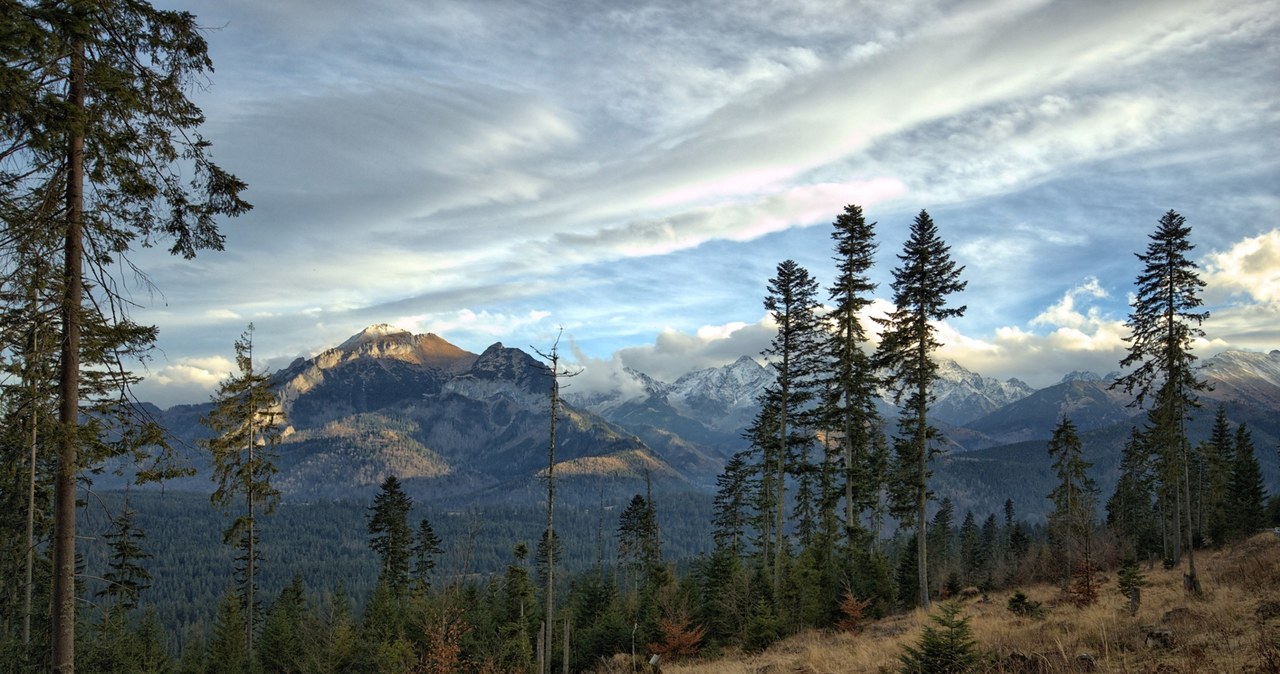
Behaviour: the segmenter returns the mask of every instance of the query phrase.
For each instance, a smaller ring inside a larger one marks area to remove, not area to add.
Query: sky
[[[258,362],[274,369],[333,347],[370,324],[387,323],[418,333],[432,332],[477,354],[493,343],[546,350],[555,342],[584,374],[573,382],[580,389],[616,385],[624,365],[669,382],[690,369],[722,365],[766,348],[773,330],[762,301],[779,262],[793,258],[826,286],[833,277],[831,223],[847,204],[858,204],[877,226],[876,310],[890,306],[892,272],[915,214],[927,209],[969,285],[950,302],[968,311],[939,327],[945,343],[939,354],[983,375],[1047,386],[1072,370],[1115,371],[1124,352],[1125,322],[1142,252],[1161,215],[1172,208],[1188,218],[1210,317],[1195,352],[1204,358],[1226,349],[1280,349],[1280,1],[787,1],[660,2],[452,0],[162,0],[158,6],[194,12],[204,27],[215,70],[190,95],[204,110],[214,161],[247,182],[253,212],[221,223],[227,249],[186,261],[154,248],[132,254],[155,288],[137,293],[134,320],[159,326],[158,346],[135,393],[162,406],[204,401],[232,367],[233,342],[252,321]]]

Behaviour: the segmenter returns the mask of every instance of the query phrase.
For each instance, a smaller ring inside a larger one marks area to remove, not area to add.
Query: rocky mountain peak
[[[1059,383],[1066,383],[1074,381],[1078,381],[1095,383],[1099,383],[1103,381],[1102,377],[1096,373],[1089,371],[1076,370],[1069,373],[1063,376]]]

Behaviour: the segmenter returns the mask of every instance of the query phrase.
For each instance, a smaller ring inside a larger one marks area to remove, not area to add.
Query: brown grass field
[[[1126,600],[1117,589],[1114,570],[1106,574],[1098,603],[1082,609],[1064,601],[1057,586],[1041,585],[1021,588],[1031,599],[1042,602],[1049,611],[1043,621],[1018,617],[1005,608],[1012,589],[965,602],[962,614],[969,616],[973,634],[990,659],[983,672],[1124,672],[1163,674],[1222,673],[1280,674],[1280,537],[1268,531],[1222,551],[1198,551],[1197,562],[1204,594],[1196,599],[1183,593],[1182,568],[1144,570],[1147,582],[1138,614],[1130,616]],[[716,660],[663,663],[662,674],[822,674],[899,671],[903,644],[915,644],[928,618],[922,610],[868,623],[859,634],[808,631],[779,642],[762,654],[748,656],[731,652]]]

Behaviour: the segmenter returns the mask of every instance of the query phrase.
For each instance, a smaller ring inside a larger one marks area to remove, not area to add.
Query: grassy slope
[[[1083,610],[1059,601],[1060,593],[1055,586],[1041,585],[1022,589],[1033,599],[1050,608],[1046,620],[1021,619],[1004,608],[1012,591],[993,593],[987,601],[977,599],[966,602],[962,614],[970,616],[974,636],[993,659],[989,672],[1072,672],[1091,671],[1078,657],[1091,655],[1099,672],[1194,672],[1217,673],[1280,672],[1280,592],[1280,537],[1267,532],[1221,552],[1202,552],[1196,557],[1206,595],[1201,599],[1187,598],[1182,591],[1182,569],[1145,571],[1149,585],[1143,589],[1142,607],[1135,617],[1127,614],[1126,601],[1116,589],[1114,572],[1106,574],[1100,602]],[[915,644],[928,618],[924,612],[920,611],[867,624],[861,634],[837,634],[809,631],[784,640],[762,654],[749,657],[732,654],[716,661],[663,664],[663,674],[731,674],[784,673],[829,674],[859,672],[898,671],[903,644]],[[1147,645],[1147,634],[1154,629],[1170,629],[1174,640],[1172,648]]]

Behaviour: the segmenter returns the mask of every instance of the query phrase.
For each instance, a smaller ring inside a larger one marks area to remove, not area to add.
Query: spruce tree
[[[764,304],[778,330],[765,354],[776,371],[776,380],[769,388],[777,403],[776,427],[777,451],[763,473],[772,483],[771,490],[774,509],[772,585],[775,595],[781,588],[786,547],[785,539],[787,499],[786,494],[786,476],[806,474],[811,468],[807,461],[799,461],[813,441],[810,417],[819,389],[822,337],[817,296],[818,284],[805,269],[791,259],[778,264],[775,277],[770,279]]]
[[[1225,406],[1220,404],[1217,409],[1209,438],[1198,447],[1202,461],[1203,479],[1199,481],[1201,494],[1199,500],[1200,532],[1212,545],[1220,546],[1226,541],[1231,523],[1227,507],[1234,462],[1234,439],[1226,415]]]
[[[1251,535],[1266,525],[1266,494],[1260,465],[1256,457],[1251,435],[1246,424],[1242,423],[1236,429],[1233,464],[1230,479],[1228,507],[1228,518],[1232,525],[1228,531],[1233,539],[1242,539]]]
[[[1162,465],[1158,471],[1167,488],[1175,494],[1176,521],[1185,534],[1187,562],[1184,584],[1187,592],[1199,595],[1200,587],[1194,559],[1194,529],[1191,508],[1191,451],[1186,432],[1186,420],[1190,409],[1197,404],[1195,394],[1207,386],[1192,368],[1195,358],[1190,349],[1194,340],[1205,335],[1199,327],[1210,313],[1199,310],[1203,303],[1198,294],[1206,285],[1199,277],[1196,263],[1188,257],[1194,246],[1189,242],[1190,228],[1183,217],[1171,209],[1161,218],[1145,252],[1136,255],[1144,266],[1136,281],[1137,286],[1127,326],[1128,354],[1119,362],[1123,368],[1134,368],[1112,385],[1135,395],[1135,404],[1142,405],[1147,398],[1155,397],[1149,415],[1149,425]]]
[[[1069,579],[1078,562],[1092,566],[1090,543],[1092,536],[1097,489],[1095,481],[1086,474],[1092,464],[1083,459],[1083,448],[1073,423],[1064,415],[1054,430],[1047,449],[1057,484],[1048,496],[1053,505],[1047,519],[1051,538],[1065,561],[1064,582]]]
[[[842,474],[846,544],[853,548],[861,513],[876,504],[880,485],[873,455],[879,430],[879,415],[876,407],[878,379],[860,314],[872,304],[877,285],[869,280],[869,274],[877,247],[874,238],[875,223],[867,223],[860,206],[850,204],[834,222],[831,237],[835,243],[836,279],[827,292],[833,306],[827,318],[832,327],[827,348],[831,366],[827,405],[834,430],[843,451],[843,469]]]
[[[295,574],[266,612],[257,649],[257,658],[264,672],[271,674],[302,674],[307,671],[307,651],[316,646],[310,641],[315,637],[307,631],[309,614],[301,577]]]
[[[61,241],[63,281],[59,295],[59,422],[62,427],[55,480],[51,670],[64,674],[74,671],[75,632],[76,480],[91,461],[81,454],[81,374],[94,369],[81,361],[84,318],[92,314],[113,326],[125,316],[129,299],[120,296],[114,264],[126,258],[132,247],[172,239],[171,251],[189,258],[201,249],[221,249],[223,240],[214,221],[218,215],[239,215],[250,208],[239,196],[245,185],[209,160],[209,144],[198,131],[205,117],[187,96],[193,82],[201,82],[213,66],[193,15],[183,12],[158,10],[145,2],[112,0],[93,3],[8,2],[2,7],[5,96],[3,114],[5,166],[0,181],[0,209],[34,196],[49,201],[42,225],[58,232]]]
[[[96,594],[101,597],[106,597],[126,612],[137,607],[140,593],[150,587],[151,574],[141,563],[153,556],[140,545],[146,533],[134,524],[135,511],[131,509],[126,501],[121,513],[112,519],[112,530],[102,535],[108,542],[110,552],[107,572],[102,576],[107,585]]]
[[[717,489],[713,504],[713,538],[717,548],[724,548],[734,557],[738,557],[742,554],[749,517],[750,481],[751,467],[748,463],[748,452],[737,452],[727,461],[722,472],[717,478]]]
[[[916,646],[904,646],[904,651],[900,658],[903,674],[959,674],[978,670],[985,658],[969,624],[969,616],[961,616],[961,606],[954,602],[942,603],[939,613],[929,616],[933,625],[926,626]]]
[[[412,549],[414,558],[414,575],[420,588],[424,590],[430,587],[430,576],[436,566],[436,556],[443,554],[442,542],[427,518],[423,517],[420,521],[416,538]]]
[[[920,598],[920,607],[929,608],[928,557],[926,544],[929,461],[938,432],[929,423],[930,389],[937,376],[937,365],[930,356],[938,347],[936,322],[963,315],[965,307],[947,307],[947,297],[964,289],[967,283],[959,279],[964,267],[957,267],[950,257],[950,249],[940,237],[932,220],[923,209],[913,222],[903,253],[897,256],[901,264],[893,270],[894,310],[878,322],[884,326],[875,362],[886,371],[886,383],[894,395],[894,402],[902,407],[895,444],[895,488],[892,495],[897,514],[915,518]]]
[[[1114,491],[1106,505],[1107,525],[1116,536],[1125,554],[1141,558],[1153,553],[1159,548],[1158,531],[1160,524],[1156,507],[1151,453],[1145,434],[1133,426],[1128,440],[1123,446],[1119,468],[1119,477]]]
[[[412,531],[408,523],[408,516],[412,506],[412,499],[404,492],[399,480],[393,475],[389,475],[383,482],[370,510],[368,529],[370,536],[369,546],[378,555],[380,562],[380,579],[394,597],[402,597],[408,587],[412,544]]]
[[[240,510],[223,533],[224,542],[238,547],[240,593],[246,625],[246,642],[251,653],[253,649],[253,632],[258,613],[255,595],[257,566],[260,560],[258,517],[261,512],[272,513],[279,501],[280,493],[270,482],[277,471],[274,461],[274,449],[281,436],[278,400],[270,389],[269,375],[254,370],[253,351],[253,325],[249,324],[248,328],[234,344],[237,372],[222,382],[213,397],[214,408],[200,421],[216,434],[200,444],[212,454],[212,478],[216,486],[211,498],[213,503],[224,511]]]

